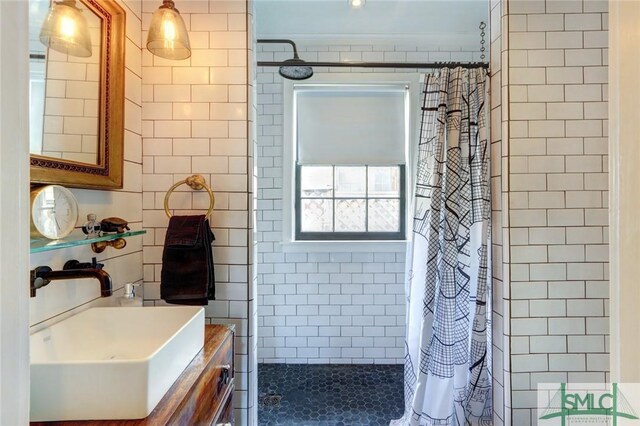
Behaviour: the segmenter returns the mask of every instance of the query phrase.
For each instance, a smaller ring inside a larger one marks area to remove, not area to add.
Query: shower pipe
[[[483,62],[404,62],[316,62],[304,61],[304,66],[315,67],[332,67],[355,68],[385,68],[408,69],[426,69],[449,68],[455,68],[459,67],[467,69],[480,68],[488,69],[490,64]],[[297,57],[297,49],[295,44],[292,40],[284,39],[257,39],[256,43],[285,43],[289,44],[293,47],[294,53]],[[278,66],[291,66],[287,62],[281,61],[258,61],[256,65],[265,67]]]

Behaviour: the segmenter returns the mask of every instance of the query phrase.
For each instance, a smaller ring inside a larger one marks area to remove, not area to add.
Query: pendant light
[[[49,12],[42,25],[39,38],[42,43],[49,48],[59,52],[79,57],[90,57],[92,53],[91,41],[86,18],[83,14],[81,10],[77,8],[75,0],[64,0],[60,2],[52,2]]]
[[[147,44],[147,49],[153,54],[163,58],[175,60],[188,59],[191,55],[190,42],[184,21],[175,7],[173,0],[163,0],[163,4],[154,13],[152,17],[148,33]]]

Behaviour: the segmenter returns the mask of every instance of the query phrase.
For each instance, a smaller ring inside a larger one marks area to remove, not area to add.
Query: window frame
[[[295,213],[294,217],[295,227],[295,241],[339,241],[350,240],[354,241],[385,240],[389,240],[396,241],[405,239],[406,231],[406,183],[405,179],[406,169],[406,164],[384,165],[354,165],[354,167],[365,167],[367,171],[366,186],[367,184],[367,194],[363,197],[335,197],[335,167],[342,167],[339,165],[321,165],[333,167],[334,171],[333,177],[334,196],[325,198],[333,201],[343,199],[356,199],[365,200],[366,208],[366,212],[368,213],[368,200],[385,199],[398,199],[400,203],[399,214],[399,231],[395,232],[370,231],[358,232],[344,232],[340,231],[324,232],[310,232],[301,230],[301,216],[302,212],[301,205],[301,168],[305,166],[296,163],[295,180],[295,201],[294,205]],[[399,197],[369,197],[368,192],[368,167],[399,167]],[[335,229],[335,204],[334,202],[333,215],[333,225]],[[365,224],[368,224],[368,214],[365,215]]]

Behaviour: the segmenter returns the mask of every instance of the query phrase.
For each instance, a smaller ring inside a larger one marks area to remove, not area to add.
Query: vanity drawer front
[[[230,393],[225,405],[220,413],[214,421],[210,426],[227,426],[234,425],[235,420],[234,417],[233,398],[231,397],[233,393],[234,389],[230,389]]]
[[[210,424],[216,417],[218,413],[222,410],[227,399],[232,400],[228,390],[233,384],[233,334],[230,333],[221,345],[217,352],[202,373],[201,377],[190,392],[188,397],[183,400],[169,424],[184,425],[197,425]]]

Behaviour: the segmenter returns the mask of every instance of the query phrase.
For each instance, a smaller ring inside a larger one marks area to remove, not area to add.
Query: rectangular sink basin
[[[204,311],[202,307],[181,306],[177,307],[118,307],[92,308],[30,335],[31,359],[31,421],[134,419],[147,417],[204,344]]]

